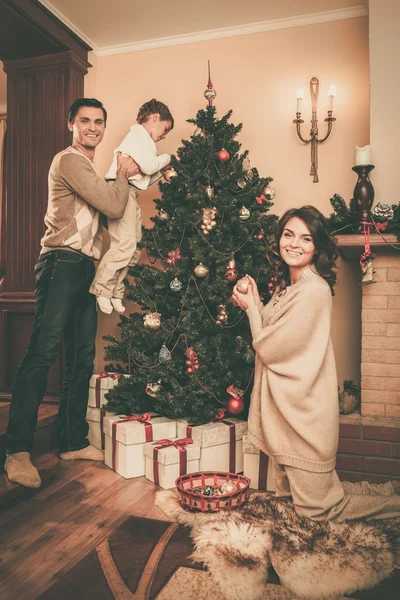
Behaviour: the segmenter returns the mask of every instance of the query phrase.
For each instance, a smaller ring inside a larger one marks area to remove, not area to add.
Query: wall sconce
[[[318,182],[318,145],[327,140],[332,130],[332,124],[336,119],[332,117],[333,107],[333,100],[336,95],[336,91],[335,86],[331,85],[328,94],[329,98],[328,113],[328,117],[324,121],[328,123],[328,129],[326,135],[321,139],[318,138],[318,130],[317,107],[319,88],[319,80],[314,76],[310,81],[310,91],[312,102],[312,114],[310,135],[310,139],[304,139],[301,134],[300,129],[302,123],[305,121],[301,119],[301,104],[304,97],[304,92],[301,87],[297,92],[297,102],[296,119],[292,122],[296,124],[297,135],[303,143],[308,144],[311,142],[311,166],[310,173],[313,177],[313,182]]]

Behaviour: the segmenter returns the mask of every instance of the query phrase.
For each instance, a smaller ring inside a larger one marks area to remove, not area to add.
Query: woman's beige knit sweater
[[[247,311],[250,323],[256,355],[254,385],[251,400],[249,419],[249,435],[252,442],[279,463],[314,472],[326,472],[334,469],[338,441],[339,413],[337,380],[335,362],[331,339],[331,322],[332,298],[329,284],[310,267],[302,273],[299,280],[280,295],[275,293],[268,305],[250,306]]]

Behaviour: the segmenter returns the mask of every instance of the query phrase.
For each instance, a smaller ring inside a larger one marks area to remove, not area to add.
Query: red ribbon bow
[[[212,422],[216,422],[220,421],[225,418],[226,413],[226,409],[224,409],[220,408],[216,416],[212,421]]]
[[[175,249],[175,250],[168,252],[167,257],[168,255],[167,262],[170,264],[174,265],[176,260],[181,259],[180,248]]]
[[[155,446],[153,452],[153,461],[154,483],[159,486],[159,474],[158,457],[158,453],[160,449],[173,446],[178,449],[179,453],[179,461],[180,469],[179,474],[182,475],[186,474],[187,470],[187,455],[186,446],[193,443],[193,440],[190,438],[180,438],[182,439],[174,440],[163,439],[153,443]]]
[[[153,445],[158,445],[155,447],[159,449],[167,447],[174,446],[179,449],[180,448],[184,448],[186,445],[194,443],[193,442],[192,438],[186,437],[188,438],[183,438],[176,440],[172,440],[164,439],[154,442],[153,441]]]
[[[97,379],[105,378],[109,377],[113,379],[119,379],[122,375],[117,373],[101,372],[97,375]]]
[[[383,231],[387,228],[388,224],[388,221],[383,221],[385,222],[376,222],[375,225],[377,231]]]
[[[101,379],[110,377],[112,379],[119,379],[121,376],[121,374],[116,373],[100,372],[97,376],[96,380],[95,391],[95,397],[96,407],[99,408],[101,404],[100,399]]]
[[[150,422],[151,418],[151,414],[149,412],[143,414],[127,416],[117,421],[112,421],[112,467],[116,472],[116,452],[117,448],[116,439],[116,430],[118,425],[122,423],[127,422],[136,421],[143,424],[145,429],[145,441],[150,443],[153,439],[153,434],[152,425]]]
[[[261,205],[264,202],[262,201],[267,201],[267,199],[265,195],[263,194],[259,195],[261,196],[256,197],[256,202]]]

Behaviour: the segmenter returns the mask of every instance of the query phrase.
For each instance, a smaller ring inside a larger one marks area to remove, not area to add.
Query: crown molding
[[[44,6],[69,28],[73,32],[91,47],[92,51],[96,54],[99,49],[96,43],[87,36],[72,22],[60,11],[50,2],[47,0],[37,0]]]
[[[47,0],[38,0],[70,28],[74,32],[93,48],[93,53],[98,57],[135,52],[164,47],[207,41],[217,39],[251,34],[281,29],[304,26],[333,21],[368,16],[368,10],[367,6],[357,6],[344,9],[321,12],[254,23],[173,36],[158,38],[131,43],[100,47],[82,32]]]

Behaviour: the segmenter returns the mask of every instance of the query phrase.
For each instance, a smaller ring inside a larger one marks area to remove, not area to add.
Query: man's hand
[[[141,173],[139,166],[132,158],[128,156],[123,156],[119,151],[117,154],[117,174],[121,174],[128,178]]]

